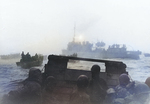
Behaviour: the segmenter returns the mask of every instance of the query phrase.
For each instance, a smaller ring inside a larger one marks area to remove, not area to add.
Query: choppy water
[[[28,76],[29,69],[22,69],[21,67],[17,67],[16,62],[20,61],[18,60],[20,59],[16,59],[4,60],[0,59],[0,102],[1,100],[3,95],[8,93],[8,92],[17,88],[18,86],[17,87],[18,83],[16,82],[19,82],[27,78]],[[42,66],[38,67],[39,68],[42,70],[45,63],[47,63],[47,61],[44,61]]]
[[[26,77],[27,79],[29,69],[23,69],[19,67],[16,66],[16,62],[20,59],[16,59],[14,60],[0,60],[0,97],[1,99],[3,95],[9,92],[9,91],[17,88],[16,82],[18,82],[24,80]],[[127,66],[127,70],[129,73],[129,74],[133,80],[135,80],[143,82],[147,79],[146,78],[150,76],[150,57],[147,57],[141,56],[141,59],[139,60],[122,59],[115,59],[113,60],[118,60],[124,62]],[[42,71],[42,69],[47,62],[47,60],[46,59],[43,63],[43,65],[39,67]],[[90,68],[94,63],[90,64],[86,64],[89,65],[85,68],[87,68],[91,69]],[[81,62],[80,61],[80,65],[79,67],[83,68],[82,64],[85,64]]]

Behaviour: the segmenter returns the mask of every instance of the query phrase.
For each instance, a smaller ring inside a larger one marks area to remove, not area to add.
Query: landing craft
[[[24,52],[22,52],[20,62],[16,62],[17,67],[18,66],[22,66],[21,67],[26,69],[29,68],[36,66],[38,66],[42,65],[44,56],[40,54],[35,54],[35,56],[31,56],[28,52],[25,56]]]
[[[44,81],[48,76],[53,76],[57,81],[56,88],[55,86],[54,91],[55,95],[59,96],[58,99],[63,104],[66,102],[69,102],[70,96],[72,92],[76,89],[76,82],[79,75],[84,75],[88,76],[89,79],[91,79],[91,72],[90,70],[72,69],[67,67],[68,65],[69,60],[76,60],[88,62],[92,62],[101,63],[105,64],[105,70],[104,72],[100,72],[100,77],[104,79],[109,87],[114,87],[119,84],[118,77],[119,79],[120,74],[125,73],[129,74],[128,73],[126,70],[126,65],[122,62],[118,61],[102,60],[97,59],[83,58],[78,57],[64,56],[53,55],[49,55],[47,64],[45,64],[45,68],[44,70],[43,77]]]

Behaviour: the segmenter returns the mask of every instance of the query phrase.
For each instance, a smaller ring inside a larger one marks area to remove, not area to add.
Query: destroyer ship
[[[109,58],[107,59],[114,58],[121,58],[125,59],[123,58],[134,59],[140,59],[139,55],[141,55],[141,53],[138,49],[138,51],[127,51],[127,49],[126,45],[122,45],[116,44],[110,45],[106,50],[105,47],[105,43],[103,42],[98,42],[95,44],[90,43],[89,41],[79,42],[71,41],[73,42],[69,42],[67,46],[67,49],[63,49],[62,51],[62,55],[70,55],[76,53],[79,57],[92,58],[106,58],[104,59]]]

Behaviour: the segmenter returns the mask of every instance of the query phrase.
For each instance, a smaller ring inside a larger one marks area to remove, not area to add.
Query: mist
[[[150,12],[149,14],[150,9],[149,4],[150,6],[150,1],[146,0],[141,1],[139,0],[115,0],[111,1],[111,0],[100,1],[82,0],[83,1],[75,0],[70,1],[68,0],[18,0],[7,0],[3,1],[1,0],[0,19],[0,54],[5,54],[16,53],[24,51],[25,53],[29,52],[32,54],[38,53],[43,54],[62,54],[62,49],[66,49],[69,42],[73,40],[74,32],[74,25],[75,27],[75,32],[76,40],[79,36],[83,38],[79,41],[88,41],[92,43],[96,43],[98,41],[104,41],[107,45],[118,44],[125,44],[129,50],[139,50],[143,52],[150,52],[150,46],[149,48],[150,42],[149,40],[150,36],[150,22],[149,17],[150,19]]]

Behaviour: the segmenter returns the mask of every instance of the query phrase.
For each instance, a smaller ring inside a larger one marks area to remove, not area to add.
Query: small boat
[[[41,66],[43,62],[43,57],[44,59],[43,55],[39,54],[40,55],[36,54],[34,55],[36,56],[30,56],[29,52],[25,55],[23,51],[21,55],[22,59],[21,57],[20,62],[16,62],[17,67],[18,66],[22,66],[20,67],[27,69],[25,68],[30,68],[36,66]]]
[[[77,57],[77,53],[73,53],[72,55],[67,55],[70,57]],[[72,63],[79,62],[79,60],[71,60],[71,59],[68,61]]]
[[[0,59],[7,60],[13,59],[17,59],[20,58],[20,53],[16,53],[14,54],[2,55],[0,55]]]
[[[146,57],[150,57],[150,53],[144,53],[145,58]]]

